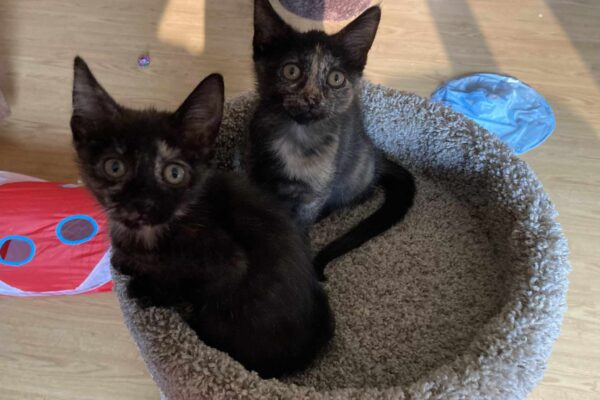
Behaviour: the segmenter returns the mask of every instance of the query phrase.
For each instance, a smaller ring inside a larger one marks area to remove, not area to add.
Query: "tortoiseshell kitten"
[[[127,292],[143,306],[170,306],[188,310],[183,317],[206,344],[227,352],[249,369],[257,371],[264,378],[282,376],[306,367],[334,334],[334,322],[326,295],[314,272],[308,250],[294,223],[276,202],[240,177],[210,168],[210,160],[222,117],[224,96],[222,76],[214,74],[203,80],[174,114],[154,110],[136,111],[118,105],[98,83],[82,59],[76,57],[71,126],[82,177],[87,186],[103,207],[109,219],[112,248],[112,263],[115,269],[131,277]]]
[[[292,213],[298,224],[306,230],[316,221],[332,211],[361,202],[371,194],[376,184],[380,184],[385,191],[386,201],[377,211],[348,232],[325,247],[315,258],[315,267],[322,280],[325,266],[331,260],[359,246],[371,238],[388,229],[402,219],[412,205],[416,189],[412,175],[401,166],[386,160],[374,146],[364,129],[359,98],[361,76],[380,21],[380,7],[371,7],[340,32],[331,36],[317,30],[304,33],[296,32],[277,15],[267,0],[255,0],[253,52],[260,100],[250,127],[249,174],[252,180],[275,195]]]

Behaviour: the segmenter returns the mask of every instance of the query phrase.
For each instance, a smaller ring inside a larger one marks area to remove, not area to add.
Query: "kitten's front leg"
[[[294,218],[298,225],[308,230],[314,223],[318,221],[320,215],[323,209],[324,205],[326,199],[322,197],[315,195],[310,201],[297,205],[294,211]]]
[[[147,275],[144,275],[131,278],[127,286],[127,293],[130,298],[137,301],[141,308],[146,308],[151,306],[160,307],[166,307],[174,305],[178,303],[178,299],[177,292],[169,289],[165,287],[166,283],[164,282],[159,282]]]
[[[286,206],[289,210],[296,224],[303,229],[309,229],[317,219],[326,200],[326,198],[316,191],[309,185],[304,182],[297,180],[285,180],[278,183],[276,187],[276,193],[280,203]]]

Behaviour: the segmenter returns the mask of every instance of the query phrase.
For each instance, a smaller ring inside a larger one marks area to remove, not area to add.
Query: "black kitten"
[[[402,219],[412,205],[415,193],[415,185],[412,175],[402,167],[386,160],[374,146],[364,129],[359,99],[361,77],[380,19],[380,8],[371,7],[338,34],[330,35],[316,31],[301,33],[292,30],[274,11],[267,0],[255,0],[253,49],[260,101],[250,127],[249,165],[250,177],[261,186],[275,195],[292,213],[296,221],[305,229],[331,211],[363,201],[371,194],[376,184],[380,183],[386,194],[385,203],[372,215],[323,249],[315,258],[315,267],[322,279],[325,266],[331,260],[359,246],[371,238],[388,229]]]
[[[208,77],[195,89],[175,113],[130,110],[117,104],[97,82],[82,59],[76,57],[73,97],[72,131],[83,180],[104,208],[109,218],[114,268],[131,277],[128,292],[144,306],[179,306],[192,311],[183,316],[206,344],[227,352],[245,366],[266,378],[284,375],[307,366],[333,335],[334,323],[326,295],[318,282],[302,237],[296,232],[295,225],[278,205],[240,178],[210,169],[211,154],[221,121],[224,94],[222,76],[214,74]]]

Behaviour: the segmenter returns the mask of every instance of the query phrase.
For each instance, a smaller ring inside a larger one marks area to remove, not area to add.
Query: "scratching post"
[[[381,4],[382,0],[270,0],[271,5],[281,18],[298,31],[303,32],[314,30],[322,30],[329,34],[336,33],[370,7]]]

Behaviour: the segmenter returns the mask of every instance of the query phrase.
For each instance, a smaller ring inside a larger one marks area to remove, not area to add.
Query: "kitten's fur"
[[[385,159],[374,146],[364,129],[359,100],[360,83],[362,74],[380,19],[380,7],[371,7],[338,34],[330,35],[316,31],[301,33],[294,31],[276,14],[267,0],[255,0],[253,51],[260,100],[250,128],[249,165],[250,177],[261,186],[274,194],[292,213],[298,224],[305,229],[319,219],[334,210],[361,202],[371,194],[375,185],[380,182],[387,196],[382,207],[347,233],[330,244],[315,257],[315,268],[323,279],[323,269],[329,261],[349,251],[389,228],[402,219],[412,205],[415,192],[414,178],[406,169]],[[345,75],[345,82],[337,89],[328,83],[328,76],[333,70]],[[292,63],[301,70],[300,77],[295,80],[286,79],[284,67]]]
[[[130,110],[117,104],[97,82],[82,59],[76,57],[73,99],[72,132],[83,180],[104,208],[109,218],[114,268],[131,277],[127,292],[143,306],[175,306],[192,311],[183,316],[206,344],[227,352],[245,366],[266,378],[284,375],[306,367],[333,335],[334,324],[327,298],[315,275],[307,249],[293,222],[275,202],[239,177],[210,169],[211,152],[221,123],[223,100],[223,82],[220,75],[209,75],[192,93],[175,113]],[[183,167],[189,179],[186,184],[176,187],[170,186],[162,171],[173,163]],[[107,159],[119,159],[127,169],[122,177],[114,178],[106,171]]]

